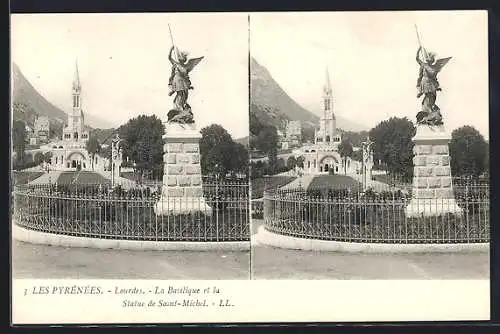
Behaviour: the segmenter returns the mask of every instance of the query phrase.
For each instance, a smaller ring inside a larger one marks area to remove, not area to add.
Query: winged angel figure
[[[187,60],[188,53],[184,52],[176,52],[175,60],[171,55],[176,47],[172,46],[169,53],[169,60],[172,65],[171,75],[169,79],[169,87],[170,89],[169,96],[176,94],[174,101],[174,108],[168,112],[168,122],[187,123],[194,123],[193,116],[191,108],[187,102],[189,90],[193,89],[189,76],[189,74],[193,69],[204,57],[200,57]]]
[[[420,46],[417,51],[416,60],[420,66],[419,75],[417,82],[417,87],[418,91],[417,98],[419,98],[423,95],[424,97],[422,101],[422,110],[417,115],[417,123],[420,124],[439,125],[443,124],[440,109],[435,103],[436,101],[437,92],[442,90],[437,79],[437,75],[452,57],[449,57],[435,60],[435,53],[430,52],[428,53]],[[424,53],[424,60],[421,59],[421,53]]]

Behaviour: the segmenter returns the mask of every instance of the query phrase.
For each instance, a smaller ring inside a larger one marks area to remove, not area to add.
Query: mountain
[[[261,65],[253,58],[251,58],[250,68],[251,82],[251,90],[250,94],[251,100],[251,110],[263,124],[270,124],[279,127],[281,122],[285,120],[300,120],[305,127],[312,126],[319,122],[319,117],[302,107],[291,98],[279,85],[272,77],[270,73],[265,67]]]
[[[65,124],[67,120],[67,113],[51,103],[40,94],[25,77],[17,64],[12,64],[13,89],[12,93],[13,113],[13,120],[23,120],[32,126],[37,116],[47,116],[52,126],[59,128]],[[96,116],[85,113],[85,119],[88,129],[95,128],[109,128],[113,126],[107,122],[101,120]]]
[[[289,96],[273,78],[269,71],[265,67],[261,65],[253,58],[251,58],[250,68],[251,76],[251,116],[256,117],[262,124],[268,124],[280,127],[284,120],[299,120],[304,128],[313,128],[319,123],[320,117],[316,114],[302,107]],[[337,127],[347,131],[357,131],[366,130],[366,127],[349,120],[342,117],[336,116],[337,122]]]

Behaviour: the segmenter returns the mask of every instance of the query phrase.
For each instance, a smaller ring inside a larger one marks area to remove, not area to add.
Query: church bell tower
[[[64,130],[64,140],[79,141],[84,141],[84,142],[88,140],[88,132],[84,130],[84,115],[82,109],[81,99],[82,87],[80,82],[78,64],[76,61],[74,76],[72,86],[72,111],[68,116],[68,120],[66,128]]]
[[[323,116],[320,122],[320,128],[318,132],[316,138],[316,143],[321,143],[327,145],[332,144],[336,139],[336,121],[333,109],[333,96],[330,81],[329,72],[326,68],[326,78],[323,90],[322,103]]]

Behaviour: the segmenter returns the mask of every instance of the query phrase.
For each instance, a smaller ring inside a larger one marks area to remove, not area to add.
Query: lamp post
[[[219,213],[220,205],[219,200],[220,202],[219,187],[219,181],[220,175],[219,164],[215,164],[215,175],[216,179],[215,190],[215,204],[216,222],[217,240],[218,242],[219,235],[218,230],[219,232]]]
[[[112,145],[111,164],[111,171],[112,187],[114,187],[115,183],[115,173],[116,169],[115,167],[115,163],[118,159],[119,149],[119,145],[121,141],[120,137],[119,137],[118,133],[117,133],[112,141]]]
[[[374,142],[370,140],[369,136],[366,141],[362,143],[362,151],[363,155],[362,164],[362,179],[363,191],[366,191],[367,187],[367,164],[369,159],[370,153],[370,148],[371,146]]]

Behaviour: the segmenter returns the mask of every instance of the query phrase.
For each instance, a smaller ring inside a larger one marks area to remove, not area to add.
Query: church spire
[[[75,64],[75,70],[73,82],[73,89],[79,91],[81,88],[79,74],[78,66],[78,62],[76,59]]]
[[[78,64],[77,60],[76,59],[75,65],[75,69],[73,82],[72,87],[73,105],[73,109],[78,112],[81,113],[81,87],[79,75]]]
[[[328,67],[326,67],[326,69],[325,74],[326,74],[324,90],[325,95],[329,95],[331,94],[331,90],[330,77]]]

